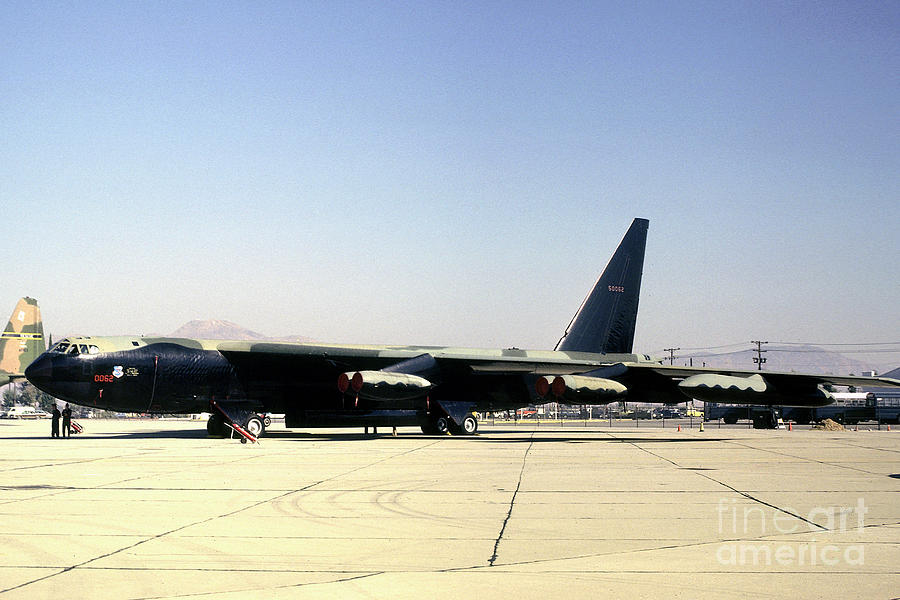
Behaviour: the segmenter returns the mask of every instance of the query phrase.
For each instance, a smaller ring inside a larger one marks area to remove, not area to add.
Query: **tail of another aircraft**
[[[0,338],[0,385],[4,385],[14,378],[23,377],[25,368],[45,350],[42,319],[37,301],[33,298],[23,297],[18,302]]]
[[[601,353],[631,353],[636,325],[641,279],[649,220],[636,218],[633,222],[606,268],[570,323],[556,347],[557,350]]]

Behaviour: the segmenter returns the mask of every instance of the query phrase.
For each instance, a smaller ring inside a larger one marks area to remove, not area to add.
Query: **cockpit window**
[[[49,351],[54,353],[76,355],[82,354],[91,355],[100,354],[100,350],[98,346],[85,344],[75,344],[65,341],[61,341],[53,346]]]

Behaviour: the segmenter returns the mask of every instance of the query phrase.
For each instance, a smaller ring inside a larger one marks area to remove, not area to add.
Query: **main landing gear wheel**
[[[441,435],[447,434],[450,430],[450,421],[449,417],[441,416],[436,419],[434,423],[434,427],[437,433]]]
[[[421,426],[422,432],[427,435],[445,435],[448,433],[455,435],[474,435],[478,429],[478,422],[475,414],[469,414],[464,419],[462,425],[457,425],[449,416],[439,416],[427,424]]]
[[[263,418],[258,415],[252,415],[244,425],[244,429],[253,436],[258,438],[264,433],[265,427]]]
[[[477,432],[478,426],[478,421],[474,415],[470,414],[465,417],[462,424],[462,433],[465,435],[473,435]]]
[[[461,425],[457,425],[454,421],[450,421],[450,432],[454,435],[473,435],[477,432],[478,426],[478,421],[474,414],[469,414],[464,419]]]

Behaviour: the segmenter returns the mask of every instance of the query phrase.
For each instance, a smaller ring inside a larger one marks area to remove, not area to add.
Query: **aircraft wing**
[[[887,387],[900,387],[900,380],[886,377],[850,376],[819,374],[806,374],[800,373],[751,370],[736,370],[709,368],[669,366],[656,364],[649,367],[642,365],[631,365],[636,369],[649,368],[656,373],[678,378],[687,378],[700,373],[709,373],[740,377],[748,377],[756,375],[760,375],[769,380],[786,384],[792,381],[822,385],[827,384],[839,386],[861,386],[865,385]]]
[[[841,376],[669,366],[650,361],[635,361],[635,355],[622,355],[626,360],[611,362],[612,355],[555,351],[489,350],[394,346],[352,346],[257,342],[224,342],[217,347],[253,388],[294,383],[300,389],[354,395],[380,404],[428,396],[443,402],[462,402],[478,410],[525,405],[533,402],[557,401],[575,404],[600,404],[621,400],[678,404],[690,398],[713,402],[800,406],[824,406],[834,400],[823,385],[900,387],[900,380],[881,377]]]
[[[777,372],[750,370],[738,370],[669,366],[658,364],[633,364],[628,366],[631,377],[638,382],[644,379],[664,377],[674,382],[683,395],[700,400],[711,402],[798,406],[823,406],[831,403],[834,397],[822,387],[827,385],[844,386],[873,386],[900,387],[900,380],[890,378]]]

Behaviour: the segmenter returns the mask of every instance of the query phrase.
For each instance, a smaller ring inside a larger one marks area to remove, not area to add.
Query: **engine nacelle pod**
[[[701,373],[689,377],[680,382],[679,386],[683,388],[706,388],[731,389],[743,391],[751,391],[759,393],[764,392],[768,390],[768,385],[764,378],[760,374],[756,374],[748,376],[733,376],[715,373]]]
[[[565,375],[553,377],[543,376],[536,381],[536,390],[539,396],[545,397],[551,395],[555,397],[556,401],[571,404],[603,404],[615,401],[627,394],[627,388],[622,384],[614,380],[580,375]]]
[[[765,394],[770,390],[769,386],[760,374],[746,377],[709,373],[702,373],[686,378],[678,384],[679,389],[686,395],[703,401],[718,402],[751,403],[761,403],[760,396]]]
[[[777,389],[760,374],[743,377],[709,373],[701,373],[687,378],[678,384],[679,389],[685,396],[708,402],[742,404],[778,405],[793,406],[825,406],[833,402],[833,395],[814,384],[796,385],[789,389]]]
[[[415,375],[382,371],[360,371],[353,373],[342,373],[338,379],[338,389],[342,392],[373,400],[404,400],[425,396],[434,386],[429,380]]]

